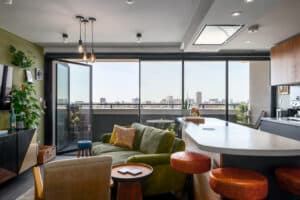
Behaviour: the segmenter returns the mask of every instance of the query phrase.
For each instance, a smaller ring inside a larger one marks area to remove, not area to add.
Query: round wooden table
[[[112,168],[112,172],[111,176],[114,181],[118,182],[117,197],[118,200],[142,200],[143,198],[141,185],[141,181],[151,175],[153,171],[153,169],[150,165],[139,163],[128,163],[126,164],[122,164],[114,165]],[[128,173],[124,174],[123,174],[117,171],[123,168],[134,169],[138,169],[142,171],[143,172],[137,175],[132,175]]]

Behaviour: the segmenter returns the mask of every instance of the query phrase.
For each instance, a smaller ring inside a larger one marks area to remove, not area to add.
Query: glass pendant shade
[[[83,61],[87,62],[87,60],[88,60],[86,51],[84,51],[83,56]]]
[[[78,51],[79,53],[83,53],[83,47],[82,40],[79,40],[78,45]]]
[[[96,60],[96,58],[94,52],[92,50],[90,57],[90,62],[94,63]]]

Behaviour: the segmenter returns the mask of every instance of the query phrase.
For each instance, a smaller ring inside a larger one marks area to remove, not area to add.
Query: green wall
[[[0,28],[0,64],[3,64],[11,66],[10,61],[9,46],[11,45],[15,46],[17,50],[21,50],[25,52],[25,54],[30,56],[34,61],[34,66],[30,69],[34,77],[35,74],[34,68],[39,67],[44,71],[44,59],[43,48],[33,43],[19,37]],[[13,79],[13,85],[18,86],[23,82],[25,77],[24,70],[14,66]],[[9,115],[8,111],[0,111],[0,129],[8,129],[9,125]],[[38,97],[44,98],[44,81],[35,81],[34,84],[36,87]],[[44,118],[42,118],[40,124],[38,128],[38,138],[43,145],[44,133]]]

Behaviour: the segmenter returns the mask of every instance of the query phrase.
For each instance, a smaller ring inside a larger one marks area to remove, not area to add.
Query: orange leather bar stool
[[[211,169],[211,160],[208,156],[194,152],[185,151],[183,152],[177,152],[172,154],[170,160],[171,167],[177,171],[191,175],[194,174],[198,174],[202,173],[207,172]],[[186,191],[188,195],[188,199],[194,199],[193,186],[193,181],[192,176],[188,176],[186,181],[185,183],[185,187],[184,191]]]
[[[268,193],[268,183],[267,178],[260,174],[254,171],[235,168],[219,168],[211,171],[210,176],[210,185],[212,189],[223,197],[226,198],[238,200],[261,200],[266,198]]]
[[[171,167],[177,171],[188,174],[198,174],[206,172],[210,170],[211,168],[211,160],[208,156],[194,152],[184,151],[186,152],[177,152],[171,155],[170,163],[171,161]]]
[[[277,181],[280,187],[281,188],[293,194],[298,195],[300,196],[300,167],[281,167],[283,168],[278,168],[275,170],[275,174],[277,179]]]

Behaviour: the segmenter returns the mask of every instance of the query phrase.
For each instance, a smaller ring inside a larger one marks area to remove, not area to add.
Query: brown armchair
[[[95,156],[95,157],[72,159],[73,160],[66,160],[56,161],[46,164],[44,168],[44,179],[42,178],[39,167],[34,167],[33,169],[35,185],[35,200],[72,200],[93,199],[106,200],[110,199],[111,170],[112,161],[111,157],[105,156]]]

